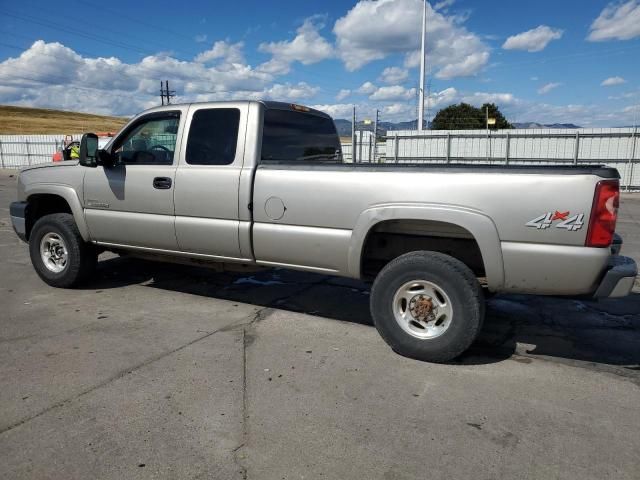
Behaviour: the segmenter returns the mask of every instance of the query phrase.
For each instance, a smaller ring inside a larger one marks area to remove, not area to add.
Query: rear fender
[[[361,275],[361,262],[364,246],[368,235],[372,228],[379,223],[390,220],[419,220],[445,222],[464,228],[472,234],[478,245],[483,259],[488,285],[491,290],[498,290],[504,285],[504,270],[500,239],[494,223],[488,216],[477,210],[465,207],[436,204],[412,204],[383,204],[372,207],[362,212],[359,217],[352,233],[348,256],[348,267],[349,275],[358,279]]]

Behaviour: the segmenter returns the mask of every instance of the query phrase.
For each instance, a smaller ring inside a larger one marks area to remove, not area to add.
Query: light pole
[[[425,58],[426,28],[427,5],[426,0],[423,1],[423,10],[421,48],[420,78],[419,93],[418,118],[418,123],[417,128],[419,132],[423,131],[424,112],[425,92]]]

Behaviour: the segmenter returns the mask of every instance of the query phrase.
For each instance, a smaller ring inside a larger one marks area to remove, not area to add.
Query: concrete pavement
[[[249,274],[220,274],[206,269],[158,264],[103,255],[96,280],[81,290],[55,290],[41,283],[31,267],[26,246],[17,240],[8,221],[8,203],[15,195],[15,178],[0,175],[0,478],[223,478],[289,479],[308,478],[443,478],[636,479],[640,474],[640,292],[620,301],[591,302],[523,296],[497,296],[490,301],[484,331],[469,353],[450,365],[432,365],[399,357],[389,350],[370,323],[367,285],[342,279],[278,270]],[[624,252],[640,261],[640,196],[625,196],[622,203],[619,230],[625,238]]]

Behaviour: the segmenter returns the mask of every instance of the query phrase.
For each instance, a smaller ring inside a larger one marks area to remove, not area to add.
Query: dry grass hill
[[[67,134],[87,132],[116,132],[127,122],[128,118],[96,115],[76,112],[0,105],[0,134]]]

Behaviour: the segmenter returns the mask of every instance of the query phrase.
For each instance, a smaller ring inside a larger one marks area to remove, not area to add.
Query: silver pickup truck
[[[334,123],[329,116],[303,106],[278,102],[238,101],[164,106],[148,110],[133,118],[103,150],[98,149],[96,135],[87,134],[82,138],[79,162],[64,162],[23,169],[18,180],[18,199],[9,209],[17,236],[28,242],[33,265],[40,278],[53,287],[73,287],[91,276],[99,252],[106,250],[163,260],[222,266],[281,267],[373,281],[370,304],[373,321],[383,338],[397,353],[437,363],[452,360],[471,345],[483,324],[485,291],[569,296],[618,297],[629,294],[638,270],[633,260],[618,255],[622,240],[614,233],[619,199],[619,175],[615,169],[600,167],[574,167],[364,164],[344,163]]]

